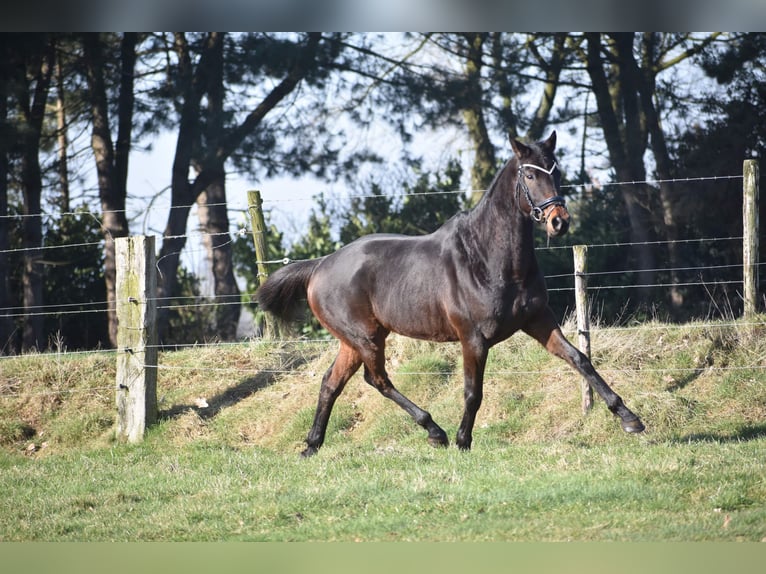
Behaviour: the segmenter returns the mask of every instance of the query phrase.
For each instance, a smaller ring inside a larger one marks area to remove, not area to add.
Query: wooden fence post
[[[574,245],[573,249],[575,286],[575,301],[579,349],[589,358],[591,354],[590,335],[590,325],[587,295],[587,245]],[[584,377],[581,381],[582,405],[582,412],[586,413],[591,410],[593,403],[593,391]]]
[[[743,167],[743,287],[744,307],[743,314],[746,319],[756,314],[758,295],[758,259],[759,247],[758,243],[759,223],[759,197],[759,165],[757,160],[745,160]]]
[[[117,341],[118,350],[117,359],[117,439],[133,443],[142,441],[146,428],[157,420],[157,397],[156,392],[157,370],[156,280],[155,247],[154,237],[136,236],[115,239],[116,271],[116,310],[118,326]]]
[[[251,190],[247,192],[248,198],[248,209],[251,221],[258,273],[258,279],[259,285],[263,285],[268,276],[268,269],[265,263],[267,259],[267,252],[265,239],[264,235],[266,230],[262,207],[262,198],[259,190]],[[272,321],[271,317],[266,312],[264,315],[264,323],[263,338],[270,338],[276,334],[275,326]]]

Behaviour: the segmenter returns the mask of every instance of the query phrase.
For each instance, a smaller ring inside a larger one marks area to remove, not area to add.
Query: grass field
[[[763,327],[726,322],[678,326],[654,323],[637,328],[595,328],[592,342],[595,366],[648,426],[643,436],[626,436],[599,399],[590,415],[581,415],[578,376],[521,334],[492,350],[472,452],[428,447],[425,432],[356,376],[336,404],[324,448],[310,460],[297,457],[312,419],[319,382],[334,354],[335,344],[255,342],[161,353],[158,389],[161,417],[140,446],[114,442],[114,354],[36,355],[0,360],[0,541],[565,541],[763,541],[766,537],[766,343]],[[391,338],[388,366],[397,387],[432,414],[453,439],[462,412],[461,361],[458,347]]]

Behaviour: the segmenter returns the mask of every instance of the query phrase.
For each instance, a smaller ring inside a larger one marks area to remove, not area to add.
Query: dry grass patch
[[[647,423],[647,441],[705,431],[719,415],[745,423],[757,424],[764,414],[763,371],[721,370],[745,363],[763,367],[764,345],[743,336],[740,326],[683,326],[652,323],[643,328],[594,328],[593,361],[606,380]],[[522,333],[491,349],[485,378],[484,399],[476,424],[475,439],[499,440],[517,444],[564,440],[595,442],[617,439],[623,435],[617,422],[597,396],[593,411],[585,417],[580,412],[580,376]],[[232,368],[236,378],[210,386],[209,372],[200,380],[184,383],[186,403],[206,387],[224,395],[251,385],[250,392],[217,410],[212,431],[217,439],[235,446],[250,446],[299,451],[311,424],[322,376],[336,355],[336,343],[317,345],[309,350],[299,345],[264,345],[260,351],[239,347],[226,364],[247,366],[249,375]],[[462,414],[462,360],[458,344],[438,344],[391,336],[387,347],[387,367],[395,385],[432,415],[453,439]],[[360,443],[383,448],[401,441],[424,440],[425,434],[406,414],[363,382],[361,371],[350,380],[332,415],[326,444]],[[211,353],[200,364],[222,363],[221,352]],[[268,384],[256,384],[256,378],[271,370],[280,371],[267,376]],[[750,394],[751,400],[743,412],[743,394]],[[178,363],[189,362],[188,356],[177,355]]]
[[[102,441],[112,425],[114,405],[115,362],[113,353],[52,354],[31,354],[19,357],[0,358],[0,445],[13,450],[22,449],[29,454],[49,453],[61,448],[75,446],[83,440]]]
[[[727,436],[756,431],[766,418],[766,339],[762,327],[730,322],[672,325],[654,322],[637,328],[593,328],[593,362],[606,380],[647,425],[646,440],[667,440],[719,432]],[[158,393],[161,424],[149,434],[177,446],[199,441],[211,441],[239,448],[263,447],[280,451],[299,451],[312,421],[322,376],[335,357],[338,342],[254,342],[196,347],[160,354]],[[60,449],[87,444],[108,444],[114,419],[114,353],[31,355],[3,360],[0,375],[0,446],[40,453],[42,444]],[[622,430],[597,396],[591,414],[580,414],[580,376],[522,333],[491,349],[485,376],[484,397],[473,438],[517,444],[567,440],[589,442],[621,440]],[[431,414],[452,439],[463,414],[462,361],[459,344],[438,344],[390,336],[387,367],[396,386]],[[425,440],[425,433],[400,409],[363,382],[361,371],[350,380],[331,417],[326,444],[359,444],[366,448],[386,447],[400,442]]]

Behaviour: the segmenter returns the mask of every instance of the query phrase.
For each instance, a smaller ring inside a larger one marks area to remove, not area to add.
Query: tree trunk
[[[23,223],[23,245],[24,251],[22,277],[23,304],[27,312],[22,330],[22,350],[42,349],[44,345],[44,324],[41,312],[43,304],[43,272],[41,260],[42,234],[41,202],[42,190],[42,177],[39,159],[39,151],[42,129],[53,66],[53,53],[51,41],[41,36],[38,44],[34,39],[21,56],[16,71],[16,80],[23,132],[20,138],[21,150],[21,183],[23,200],[22,213],[25,217]],[[28,77],[34,78],[32,82],[28,82]],[[34,91],[30,94],[30,85]]]
[[[223,158],[214,157],[206,168],[211,176],[211,181],[198,200],[201,227],[205,231],[204,242],[208,255],[214,280],[214,291],[217,303],[215,317],[217,335],[224,340],[235,340],[241,308],[239,298],[239,289],[234,276],[225,183],[225,170]],[[213,150],[219,149],[225,136],[224,115],[224,104],[225,92],[223,72],[224,60],[223,37],[216,36],[210,47],[210,64],[206,76],[208,80],[207,101],[206,141],[210,142]]]
[[[177,89],[182,105],[179,122],[177,139],[171,178],[171,206],[163,236],[162,246],[157,260],[158,272],[158,295],[159,301],[157,317],[160,344],[167,338],[169,325],[169,311],[167,307],[170,298],[177,293],[177,274],[180,261],[180,254],[186,243],[186,225],[191,206],[196,200],[189,177],[194,147],[199,145],[200,118],[199,113],[203,92],[199,81],[195,79],[195,73],[190,48],[184,33],[175,33],[174,49],[178,58]],[[202,68],[208,57],[204,51],[198,65],[198,70]]]
[[[217,335],[223,340],[235,340],[241,308],[239,297],[240,292],[233,271],[232,250],[226,202],[224,174],[222,169],[219,176],[198,199],[198,208],[200,224],[205,234],[204,241],[211,267],[214,283],[214,292],[217,304],[215,318]]]
[[[565,49],[567,38],[567,33],[555,33],[553,39],[553,45],[550,58],[539,57],[539,65],[546,75],[542,95],[527,133],[528,138],[535,141],[542,140],[546,135],[544,131],[548,125],[559,82],[560,76],[565,60]]]
[[[42,242],[41,207],[41,194],[42,188],[40,167],[37,155],[38,148],[26,141],[21,164],[23,196],[22,216],[24,216],[22,237],[24,249],[22,279],[23,305],[27,313],[25,317],[22,334],[22,351],[39,350],[44,349],[43,318],[41,311],[43,304],[43,283],[41,253]]]
[[[659,189],[662,217],[659,222],[664,231],[665,237],[668,241],[668,251],[671,274],[670,302],[674,311],[680,310],[684,302],[684,296],[678,285],[680,281],[680,276],[678,270],[681,265],[680,256],[677,242],[678,236],[677,216],[672,183],[666,180],[673,180],[673,168],[659,116],[654,104],[655,86],[655,81],[652,69],[654,64],[652,60],[654,33],[645,33],[644,38],[644,55],[643,70],[635,70],[639,81],[640,101],[650,137],[651,146],[656,165],[657,175],[660,180]]]
[[[9,138],[0,138],[0,307],[3,311],[0,315],[0,354],[10,354],[16,349],[12,341],[14,326],[13,320],[5,314],[12,305],[10,295],[10,271],[8,261],[8,251],[10,247],[10,223],[8,214]],[[0,76],[9,78],[10,72],[8,68],[8,48],[7,35],[0,34]],[[7,82],[0,82],[0,123],[6,125],[8,118],[8,103],[9,91]]]
[[[636,99],[637,84],[625,68],[626,59],[632,55],[632,34],[621,37],[615,42],[613,55],[618,68],[615,80],[610,85],[603,67],[601,55],[602,38],[600,33],[587,33],[586,37],[587,43],[587,67],[610,160],[614,168],[618,181],[645,181],[643,154],[645,147],[645,136],[642,132]],[[643,185],[621,185],[619,188],[630,224],[630,237],[633,252],[639,267],[637,275],[638,283],[644,285],[651,284],[652,274],[649,270],[654,268],[654,257],[649,244],[651,223]],[[645,300],[650,293],[641,289],[638,297]]]
[[[177,274],[180,263],[180,255],[186,243],[186,225],[190,211],[189,205],[193,202],[190,191],[175,190],[170,193],[174,199],[184,196],[188,198],[186,201],[182,200],[176,205],[171,207],[166,226],[163,235],[162,247],[156,263],[158,270],[158,308],[157,312],[159,343],[167,341],[169,325],[169,311],[167,307],[172,296],[177,293]]]
[[[514,95],[512,85],[509,79],[510,74],[506,70],[504,64],[504,56],[506,49],[505,38],[505,34],[500,32],[491,33],[492,67],[494,76],[494,82],[497,86],[497,91],[502,103],[500,110],[500,115],[508,138],[518,138],[518,120],[513,109],[513,103]]]
[[[62,58],[61,51],[57,50],[55,63],[56,85],[56,108],[57,130],[58,154],[58,170],[60,189],[60,206],[62,214],[70,211],[70,190],[68,172],[68,140],[66,120],[66,114],[64,81],[61,58]]]
[[[463,111],[463,116],[470,138],[474,145],[475,153],[474,160],[471,170],[472,202],[477,202],[491,183],[496,172],[495,150],[490,140],[484,116],[481,77],[483,50],[483,45],[487,35],[484,33],[466,34],[468,49],[465,72],[466,76],[465,83],[468,94]]]
[[[116,285],[116,264],[114,239],[127,236],[129,232],[127,219],[125,211],[127,191],[125,185],[127,170],[127,151],[124,146],[121,150],[123,159],[118,178],[118,168],[108,115],[108,104],[104,74],[104,58],[100,35],[96,33],[85,33],[83,37],[84,54],[90,95],[92,119],[92,136],[91,141],[96,163],[97,176],[102,212],[102,227],[105,238],[105,278],[107,295],[109,335],[112,346],[117,346]],[[128,53],[134,56],[124,58],[120,89],[121,98],[119,108],[121,135],[129,148],[132,113],[133,67],[135,60],[135,34],[126,34],[123,38],[123,58],[126,45]],[[126,106],[122,100],[125,89],[131,93]],[[127,136],[122,133],[126,116],[128,120]]]

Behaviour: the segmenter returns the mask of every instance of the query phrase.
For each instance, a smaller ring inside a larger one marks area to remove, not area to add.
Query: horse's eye
[[[526,173],[526,178],[530,180],[534,179],[534,175],[530,173]]]

